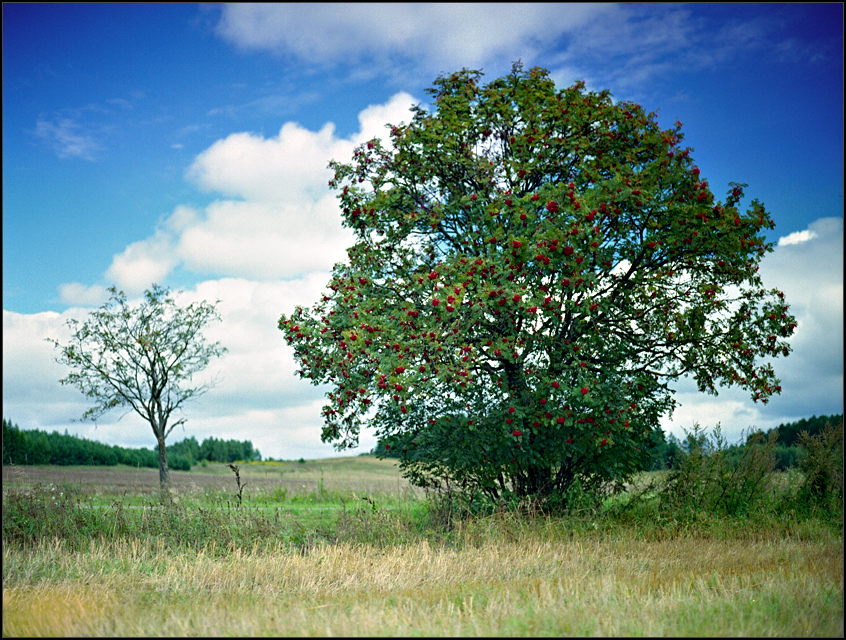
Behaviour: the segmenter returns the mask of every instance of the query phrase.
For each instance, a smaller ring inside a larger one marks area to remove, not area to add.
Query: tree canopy
[[[730,183],[726,200],[717,201],[683,143],[681,122],[664,131],[640,105],[613,101],[609,93],[587,91],[582,83],[558,90],[543,68],[524,69],[517,63],[510,74],[483,85],[480,71],[465,70],[439,77],[429,91],[434,105],[414,107],[410,124],[389,125],[389,141],[373,139],[355,149],[351,163],[331,162],[345,223],[357,236],[345,262],[335,265],[327,291],[312,308],[299,307],[278,322],[300,365],[299,375],[317,384],[329,383],[322,438],[340,448],[356,446],[362,424],[373,425],[380,440],[401,452],[402,468],[417,484],[450,483],[499,499],[507,495],[549,497],[565,502],[574,490],[617,486],[650,463],[647,450],[659,431],[658,419],[674,409],[672,383],[687,375],[706,393],[716,394],[719,386],[739,385],[762,403],[781,390],[770,360],[790,352],[787,340],[796,325],[781,291],[765,289],[757,272],[760,259],[773,249],[763,234],[775,225],[762,204],[754,199],[745,211],[738,208],[745,185]]]
[[[134,411],[150,424],[158,443],[160,480],[163,491],[167,489],[168,477],[166,438],[183,419],[171,422],[172,416],[185,402],[211,389],[211,383],[188,386],[194,374],[205,369],[211,358],[222,355],[226,350],[220,343],[208,343],[200,331],[210,322],[220,318],[213,303],[201,302],[182,307],[177,304],[168,290],[155,284],[145,292],[143,301],[134,307],[128,303],[125,293],[111,286],[109,300],[91,314],[84,324],[73,318],[66,323],[74,333],[69,343],[64,346],[54,339],[49,339],[59,351],[57,361],[70,367],[71,371],[60,383],[77,387],[94,405],[83,413],[82,419],[95,420],[116,407]]]

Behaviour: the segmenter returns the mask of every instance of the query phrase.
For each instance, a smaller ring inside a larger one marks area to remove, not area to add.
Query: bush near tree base
[[[755,200],[742,212],[743,185],[731,183],[726,200],[718,202],[682,142],[681,122],[664,131],[640,105],[613,101],[609,92],[590,92],[580,83],[558,90],[545,70],[515,65],[511,73],[483,86],[480,72],[466,70],[439,77],[431,88],[432,108],[414,107],[410,124],[389,125],[389,141],[371,140],[357,148],[350,163],[331,162],[346,225],[357,234],[346,261],[335,265],[327,291],[311,309],[299,307],[278,322],[300,365],[299,376],[329,386],[322,438],[341,449],[356,446],[362,424],[370,424],[384,445],[400,451],[403,470],[417,485],[445,484],[500,500],[511,495],[563,505],[575,488],[596,493],[620,488],[633,474],[649,466],[660,417],[674,408],[672,382],[685,375],[695,380],[701,391],[716,394],[717,385],[738,385],[764,403],[781,389],[769,360],[789,353],[795,322],[780,291],[764,289],[757,273],[760,260],[772,248],[763,234],[775,226],[761,203]]]
[[[776,445],[777,433],[773,432],[767,437],[763,433],[750,431],[744,436],[745,444],[729,447],[718,423],[710,436],[697,423],[687,436],[688,447],[680,453],[678,464],[669,474],[660,501],[662,508],[676,515],[701,512],[732,516],[745,515],[768,496],[771,477],[776,464]]]
[[[810,508],[820,508],[825,512],[843,517],[844,483],[843,418],[836,427],[828,422],[824,429],[816,435],[811,435],[806,431],[800,432],[798,442],[804,453],[799,466],[804,475],[804,482],[798,493],[799,503]]]

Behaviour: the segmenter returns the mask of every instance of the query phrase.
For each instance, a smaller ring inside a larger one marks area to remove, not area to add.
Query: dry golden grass
[[[731,520],[699,514],[696,520],[652,521],[646,512],[628,521],[548,518],[504,514],[456,522],[457,530],[416,528],[426,520],[364,505],[359,512],[344,504],[343,515],[332,526],[337,537],[315,537],[346,542],[322,545],[306,536],[294,544],[283,536],[275,549],[272,537],[239,538],[246,548],[237,549],[230,530],[203,539],[231,545],[225,550],[197,543],[191,551],[163,535],[152,541],[104,530],[107,539],[93,540],[66,530],[67,540],[3,545],[3,636],[289,636],[408,636],[412,635],[481,636],[553,635],[604,636],[843,636],[843,531],[815,520]],[[324,487],[321,491],[375,492],[381,501],[403,489],[394,462],[367,458],[241,466],[243,478],[255,489],[268,492],[299,485]],[[189,483],[177,495],[225,485],[231,494],[235,482],[228,467],[211,465],[184,475]],[[107,492],[124,477],[100,469],[102,483],[93,488]],[[74,514],[48,510],[37,511],[45,521]],[[63,469],[60,482],[83,482],[71,469]],[[175,518],[192,512],[188,508],[173,508]]]
[[[92,546],[86,553],[70,553],[60,544],[46,543],[32,552],[3,549],[3,636],[83,635],[230,636],[512,635],[843,636],[843,537],[819,536],[815,541],[715,539],[692,536],[652,541],[638,540],[633,530],[564,534],[562,530],[543,526],[509,529],[508,521],[488,521],[464,531],[457,546],[433,546],[426,542],[382,548],[342,545],[315,547],[301,554],[288,551],[175,553],[136,540]]]

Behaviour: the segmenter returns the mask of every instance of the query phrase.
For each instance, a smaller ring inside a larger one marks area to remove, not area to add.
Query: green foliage
[[[158,451],[142,448],[125,448],[114,445],[107,445],[69,434],[49,433],[38,430],[21,430],[17,425],[3,418],[3,463],[23,465],[38,464],[69,465],[99,465],[110,466],[121,464],[136,467],[159,467]],[[251,441],[222,440],[211,437],[198,444],[194,436],[167,446],[169,468],[188,471],[198,462],[214,462],[257,461],[261,459],[259,451],[254,448]]]
[[[175,454],[169,457],[168,462],[169,469],[184,471],[191,471],[192,462],[191,458],[179,454]]]
[[[674,435],[671,434],[655,448],[655,457],[651,470],[671,469],[675,466],[679,453],[681,450],[681,445],[678,440]]]
[[[613,101],[608,92],[586,92],[583,82],[559,91],[544,69],[515,66],[510,74],[482,86],[479,72],[465,70],[438,78],[429,93],[435,99],[431,110],[415,106],[410,124],[390,126],[390,145],[374,138],[356,149],[351,163],[331,162],[346,225],[357,235],[346,262],[335,265],[327,293],[310,309],[299,307],[278,322],[300,365],[299,376],[329,386],[322,439],[341,449],[356,446],[362,423],[373,425],[381,442],[401,453],[402,469],[415,484],[445,486],[502,501],[515,496],[562,506],[576,492],[597,497],[620,489],[636,473],[653,465],[660,438],[659,418],[674,408],[670,384],[684,375],[696,380],[701,391],[716,394],[717,385],[738,385],[762,402],[781,390],[769,359],[790,353],[786,340],[796,327],[781,291],[763,289],[757,265],[771,248],[764,234],[775,225],[758,200],[741,212],[742,185],[732,184],[725,202],[718,202],[682,143],[681,123],[665,131],[637,104]]]
[[[843,444],[843,420],[841,416],[839,423],[836,427],[829,423],[816,435],[811,435],[806,431],[800,432],[798,441],[805,454],[800,463],[800,469],[804,474],[804,482],[798,494],[800,504],[813,508],[816,507],[842,518],[843,512],[844,455]]]
[[[206,438],[200,445],[194,436],[167,447],[168,455],[178,454],[183,456],[195,463],[201,461],[232,463],[238,461],[248,462],[261,460],[261,453],[255,448],[250,440],[238,441],[234,439],[226,440],[213,437]]]
[[[179,493],[164,502],[147,496],[98,496],[72,487],[37,484],[29,488],[14,487],[4,492],[2,520],[4,545],[24,548],[47,541],[64,543],[71,550],[85,550],[91,541],[141,540],[152,545],[177,550],[204,550],[223,555],[236,549],[305,549],[321,542],[384,545],[409,540],[409,530],[422,528],[426,506],[392,495],[378,495],[378,501],[360,492],[339,491],[325,488],[322,482],[311,492],[298,491],[289,495],[287,489],[259,490],[247,499],[243,480],[238,486],[238,491],[215,491],[197,494]]]
[[[810,418],[800,420],[790,423],[784,423],[773,429],[768,430],[763,434],[768,438],[775,433],[777,438],[777,446],[775,452],[777,470],[785,470],[799,467],[804,448],[800,445],[799,437],[802,432],[806,432],[811,436],[815,436],[821,433],[828,424],[836,425],[843,421],[842,413],[828,416],[824,415],[819,417],[815,415]]]
[[[776,460],[775,465],[775,469],[781,471],[785,471],[789,469],[798,467],[799,455],[799,448],[795,446],[786,446],[778,443],[774,452]]]
[[[735,516],[747,514],[768,496],[768,486],[775,464],[776,433],[772,433],[767,438],[760,432],[749,433],[741,446],[730,448],[721,433],[719,423],[710,435],[696,423],[691,433],[687,433],[686,446],[680,453],[678,462],[669,474],[660,499],[664,510],[677,516],[699,513],[720,514]]]
[[[45,434],[41,434],[37,437],[30,437],[30,433],[20,430],[19,426],[4,418],[3,417],[2,429],[3,464],[46,464],[50,462],[50,448]]]
[[[395,448],[392,448],[390,444],[386,445],[383,441],[379,440],[372,451],[372,454],[380,458],[400,458],[403,453]]]
[[[80,508],[81,500],[71,492],[62,491],[53,485],[43,486],[39,485],[27,492],[13,490],[3,497],[3,513],[2,523],[4,544],[19,545],[32,544],[40,540],[70,537],[79,541],[95,538],[103,531],[103,519],[96,510]]]
[[[667,435],[662,430],[658,434],[650,450],[652,461],[649,470],[653,471],[658,470],[670,469],[674,466],[675,460],[681,446],[677,438],[672,434]]]
[[[55,432],[49,433],[38,430],[21,430],[16,424],[3,419],[3,463],[21,465],[41,464],[110,466],[121,464],[137,467],[158,467],[158,456],[155,452],[145,449],[131,449],[108,445],[76,436]]]
[[[81,418],[95,420],[112,409],[123,408],[134,411],[150,424],[155,435],[160,453],[159,460],[161,486],[164,491],[168,483],[168,469],[165,440],[175,426],[186,420],[171,421],[172,414],[186,401],[202,394],[212,385],[187,386],[194,374],[205,369],[212,357],[218,357],[226,351],[219,343],[209,344],[200,333],[208,322],[220,319],[214,304],[203,302],[179,307],[167,289],[154,284],[144,295],[144,301],[134,308],[129,305],[125,293],[110,287],[110,298],[83,323],[71,318],[67,323],[73,334],[69,344],[63,345],[54,339],[47,339],[60,351],[56,361],[67,366],[72,370],[60,383],[76,387],[95,404]]]
[[[259,451],[255,449],[250,441],[238,441],[233,439],[225,440],[211,437],[204,440],[202,444],[196,449],[196,453],[192,450],[192,455],[198,456],[194,459],[231,463],[237,461],[258,461],[262,459]]]
[[[781,471],[798,468],[802,454],[802,447],[798,445],[799,433],[806,430],[810,436],[816,435],[823,431],[824,427],[828,424],[836,425],[842,421],[842,414],[827,416],[815,416],[790,423],[780,424],[777,428],[768,430],[762,434],[768,439],[771,435],[776,434],[775,469]],[[690,449],[692,434],[688,434],[684,444],[679,442],[671,433],[665,440],[659,441],[653,450],[654,459],[652,470],[673,468],[676,453],[682,448]],[[737,456],[739,451],[738,444],[733,444],[728,447],[728,455]],[[748,437],[758,437],[755,433]],[[705,436],[701,433],[699,439]]]
[[[219,545],[222,551],[234,545],[250,548],[255,540],[277,541],[285,531],[281,529],[279,513],[227,509],[205,509],[185,506],[172,502],[146,504],[141,508],[125,508],[122,501],[116,499],[111,507],[104,508],[95,504],[90,497],[74,496],[58,490],[53,486],[37,486],[29,491],[13,491],[3,499],[3,542],[18,545],[30,545],[46,539],[63,541],[72,549],[84,549],[91,539],[111,540],[125,538],[158,541],[171,548],[200,549],[209,544]]]
[[[813,416],[807,419],[802,419],[793,423],[781,424],[776,428],[778,435],[778,444],[786,446],[793,446],[799,444],[799,436],[803,431],[812,436],[816,435],[822,432],[828,423],[835,425],[839,423],[844,419],[842,414],[833,415]]]

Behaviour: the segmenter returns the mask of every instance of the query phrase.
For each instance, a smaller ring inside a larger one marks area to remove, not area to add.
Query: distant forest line
[[[3,464],[30,465],[42,464],[65,465],[113,466],[120,464],[136,467],[158,468],[158,448],[129,448],[105,444],[65,433],[23,429],[4,418],[2,440]],[[190,470],[193,465],[209,462],[261,461],[261,454],[250,441],[225,440],[211,437],[200,443],[193,436],[166,447],[169,468],[176,470]]]
[[[158,449],[128,448],[105,444],[65,433],[23,429],[4,418],[2,447],[4,464],[31,465],[40,464],[110,466],[121,464],[137,467],[158,468]],[[248,441],[226,440],[210,437],[199,443],[193,436],[166,447],[169,468],[176,470],[190,470],[193,465],[209,462],[261,461],[260,452]],[[763,433],[767,436],[777,430],[776,469],[782,470],[798,466],[800,453],[798,437],[803,430],[814,436],[822,431],[826,424],[837,425],[844,419],[842,414],[817,416],[781,425]],[[690,443],[669,434],[653,449],[654,459],[652,469],[672,469],[677,452],[690,449]],[[391,458],[394,452],[385,451],[381,441],[374,452]]]

